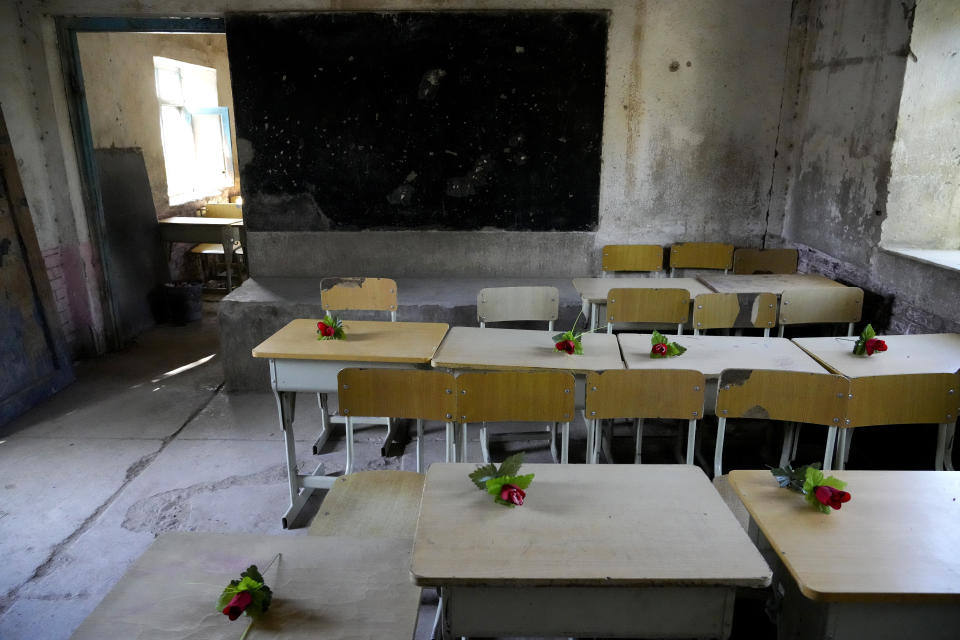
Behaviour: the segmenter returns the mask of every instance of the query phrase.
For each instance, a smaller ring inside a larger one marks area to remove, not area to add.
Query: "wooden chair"
[[[847,412],[849,380],[840,375],[767,370],[725,369],[719,378],[716,411],[718,426],[714,460],[714,477],[722,476],[722,457],[726,420],[730,418],[750,418],[815,424],[827,426],[828,430],[823,466],[825,470],[831,468],[837,430],[844,422]],[[784,451],[793,435],[788,431],[784,438]]]
[[[403,538],[413,541],[425,477],[422,473],[394,470],[372,470],[352,473],[338,478],[324,497],[319,511],[309,529],[308,535],[337,536],[349,536],[359,538]]]
[[[864,294],[862,289],[855,287],[814,287],[810,288],[785,289],[781,296],[779,320],[779,337],[784,337],[785,326],[818,323],[848,323],[848,336],[852,336],[855,323],[861,319]]]
[[[487,322],[524,321],[548,321],[548,330],[553,331],[559,308],[559,293],[556,287],[503,287],[482,289],[477,295],[477,315],[481,327],[485,327]]]
[[[601,268],[604,274],[620,272],[663,272],[664,250],[661,245],[639,244],[631,245],[607,245],[602,248],[602,257]]]
[[[634,418],[636,428],[635,463],[641,463],[641,448],[644,418],[688,420],[686,463],[693,464],[694,458],[697,420],[702,417],[706,384],[703,374],[697,371],[679,370],[610,370],[603,372],[592,372],[587,374],[585,413],[588,423],[587,463],[597,463],[602,419]]]
[[[714,269],[723,270],[726,274],[732,266],[734,246],[732,244],[705,242],[691,242],[671,245],[669,262],[671,278],[675,275],[676,269],[681,268],[704,269]]]
[[[607,312],[607,333],[613,333],[614,323],[653,323],[676,324],[678,334],[682,334],[684,324],[688,321],[690,313],[690,294],[686,289],[666,288],[612,288],[608,293],[606,308]]]
[[[339,413],[346,418],[347,444],[347,465],[345,473],[350,475],[353,464],[353,429],[355,416],[377,415],[392,418],[416,418],[417,437],[416,456],[417,471],[421,472],[423,455],[423,421],[430,420],[445,422],[447,426],[447,449],[449,461],[453,443],[453,427],[457,412],[456,382],[452,374],[439,371],[373,368],[369,369],[347,368],[339,371],[338,378]]]
[[[737,248],[734,252],[733,263],[733,274],[792,274],[797,272],[798,260],[798,250],[785,248],[777,249]]]
[[[389,311],[391,321],[397,321],[397,288],[395,280],[384,278],[344,277],[322,278],[320,282],[322,308],[325,312],[346,311]],[[327,393],[318,393],[317,397],[321,412],[321,431],[313,446],[313,454],[319,454],[329,435],[329,427],[331,423],[345,423],[343,415],[330,416]],[[392,425],[389,418],[364,418],[354,417],[354,421],[369,424],[382,424],[388,427],[388,443],[391,438],[389,431]]]
[[[849,407],[847,417],[841,426],[837,448],[837,469],[843,469],[849,454],[849,443],[853,428],[868,426],[900,424],[939,424],[935,470],[953,470],[952,457],[953,440],[957,416],[960,412],[960,373],[938,373],[934,374],[883,375],[854,378],[850,380]]]
[[[397,286],[394,280],[386,278],[340,277],[338,278],[323,278],[320,283],[322,308],[326,311],[357,310],[388,311],[392,321],[396,321],[397,309]]]
[[[693,308],[693,319],[694,335],[700,335],[701,331],[718,328],[728,329],[749,327],[764,329],[764,337],[769,337],[771,327],[776,324],[777,306],[777,296],[772,293],[748,294],[722,293],[712,293],[695,296]]]
[[[204,206],[201,217],[222,218],[242,218],[242,205],[225,203],[212,203]],[[223,245],[219,243],[201,243],[194,246],[190,251],[198,257],[200,268],[202,273],[206,271],[204,267],[204,258],[210,258],[213,262],[222,261],[225,254]],[[238,262],[242,262],[244,257],[244,234],[241,230],[241,242],[234,243],[233,256],[237,257]]]
[[[558,371],[503,371],[479,373],[462,373],[457,378],[459,420],[462,426],[458,455],[460,461],[467,461],[467,428],[469,423],[501,422],[505,421],[528,422],[544,421],[561,424],[562,433],[560,462],[566,464],[569,458],[569,424],[574,416],[575,381],[572,374]],[[550,436],[551,448],[556,460],[556,446],[555,429],[551,428],[550,433],[538,432],[518,434],[511,434],[511,439],[526,439]],[[481,448],[484,461],[489,461],[489,450],[487,444],[487,430],[485,426],[480,431]]]

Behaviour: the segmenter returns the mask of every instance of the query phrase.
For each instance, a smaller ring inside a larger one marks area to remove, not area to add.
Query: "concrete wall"
[[[872,322],[882,329],[905,333],[960,330],[960,273],[913,261],[880,249],[881,227],[887,214],[891,159],[909,49],[914,7],[890,0],[852,0],[840,3],[823,0],[798,1],[794,24],[798,66],[796,93],[784,101],[792,106],[783,118],[792,120],[789,152],[778,159],[777,170],[785,187],[783,231],[785,242],[801,246],[801,268],[834,277],[873,293],[865,307],[864,322]],[[922,15],[923,3],[916,8]]]
[[[960,3],[955,0],[923,0],[918,3],[910,46],[913,56],[908,59],[899,111],[900,115],[893,152],[887,217],[882,227],[883,243],[888,246],[917,247],[932,249],[960,249],[960,111]]]

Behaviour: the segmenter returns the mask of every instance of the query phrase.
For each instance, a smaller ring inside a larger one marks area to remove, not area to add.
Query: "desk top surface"
[[[849,483],[846,488],[853,497],[838,511],[826,515],[811,508],[801,495],[780,488],[769,471],[734,470],[729,475],[731,484],[745,504],[752,517],[790,571],[804,595],[814,600],[833,601],[907,601],[942,598],[960,603],[960,545],[957,540],[957,525],[960,520],[960,472],[916,471],[833,471],[829,473]]]
[[[342,321],[346,336],[344,340],[317,340],[317,324],[320,319],[295,319],[252,350],[252,356],[259,358],[319,360],[338,361],[429,363],[447,331],[449,325],[441,323],[430,323],[375,321]]]
[[[570,355],[556,351],[552,337],[562,331],[546,331],[467,327],[452,327],[432,359],[432,366],[453,369],[498,370],[558,370],[582,373],[592,371],[624,368],[616,338],[612,335],[591,333],[583,336],[582,340],[584,355]]]
[[[869,376],[932,373],[954,373],[960,370],[960,334],[920,334],[908,335],[877,336],[886,342],[889,350],[869,356],[857,356],[852,353],[856,338],[848,337],[796,338],[792,341],[833,372],[852,378]]]
[[[675,342],[689,349],[683,355],[669,358],[650,358],[651,334],[620,333],[618,337],[627,369],[689,369],[699,371],[707,378],[718,378],[723,369],[770,369],[816,373],[827,373],[823,366],[789,340],[784,338],[762,337],[665,335],[671,342]]]
[[[763,293],[768,292],[782,295],[784,289],[822,287],[843,287],[843,285],[823,276],[812,274],[756,274],[752,275],[722,274],[705,274],[697,277],[701,282],[715,292],[722,293]]]
[[[227,226],[238,224],[242,224],[243,218],[228,218],[206,217],[180,216],[174,216],[159,221],[160,224],[187,225]]]
[[[259,566],[274,596],[268,612],[254,623],[249,638],[325,639],[410,639],[415,631],[421,589],[411,584],[405,568],[410,554],[410,539],[337,537],[333,536],[281,536],[183,533],[161,535],[134,564],[74,634],[74,640],[113,638],[191,638],[199,640],[236,640],[251,621],[246,615],[232,623],[214,607],[221,590],[251,564]],[[278,552],[283,555],[268,570],[267,566]]]
[[[646,278],[632,277],[609,277],[605,278],[581,278],[573,279],[573,285],[582,298],[590,302],[605,302],[610,289],[615,288],[677,288],[687,290],[692,298],[698,295],[713,292],[709,288],[694,278],[679,278],[657,277]]]
[[[523,506],[511,508],[494,503],[492,497],[476,487],[467,476],[477,465],[436,463],[428,470],[413,551],[412,572],[415,583],[422,586],[459,584],[532,586],[544,584],[571,585],[716,585],[761,587],[770,583],[771,571],[700,468],[685,465],[573,465],[525,464],[520,472],[536,474]]]

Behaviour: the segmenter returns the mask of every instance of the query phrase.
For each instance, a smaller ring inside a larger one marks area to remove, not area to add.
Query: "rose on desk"
[[[814,487],[814,495],[816,499],[820,504],[828,506],[836,510],[840,509],[842,504],[851,500],[851,493],[826,485]]]
[[[501,488],[500,499],[504,501],[521,507],[526,494],[524,490],[517,486],[512,484],[504,484]]]
[[[887,351],[887,347],[886,343],[882,340],[875,338],[866,340],[864,345],[865,351],[868,356],[873,354],[875,352],[880,352]]]

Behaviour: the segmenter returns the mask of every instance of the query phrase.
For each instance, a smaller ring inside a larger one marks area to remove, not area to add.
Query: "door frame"
[[[225,22],[223,18],[196,17],[132,18],[118,17],[61,17],[54,17],[73,140],[80,176],[82,196],[93,249],[101,265],[101,302],[105,310],[104,325],[104,337],[108,350],[117,350],[123,346],[120,331],[121,323],[118,314],[118,306],[112,281],[113,273],[106,241],[105,219],[98,173],[94,155],[93,138],[80,59],[77,34],[81,32],[153,32],[176,33],[225,33]]]

